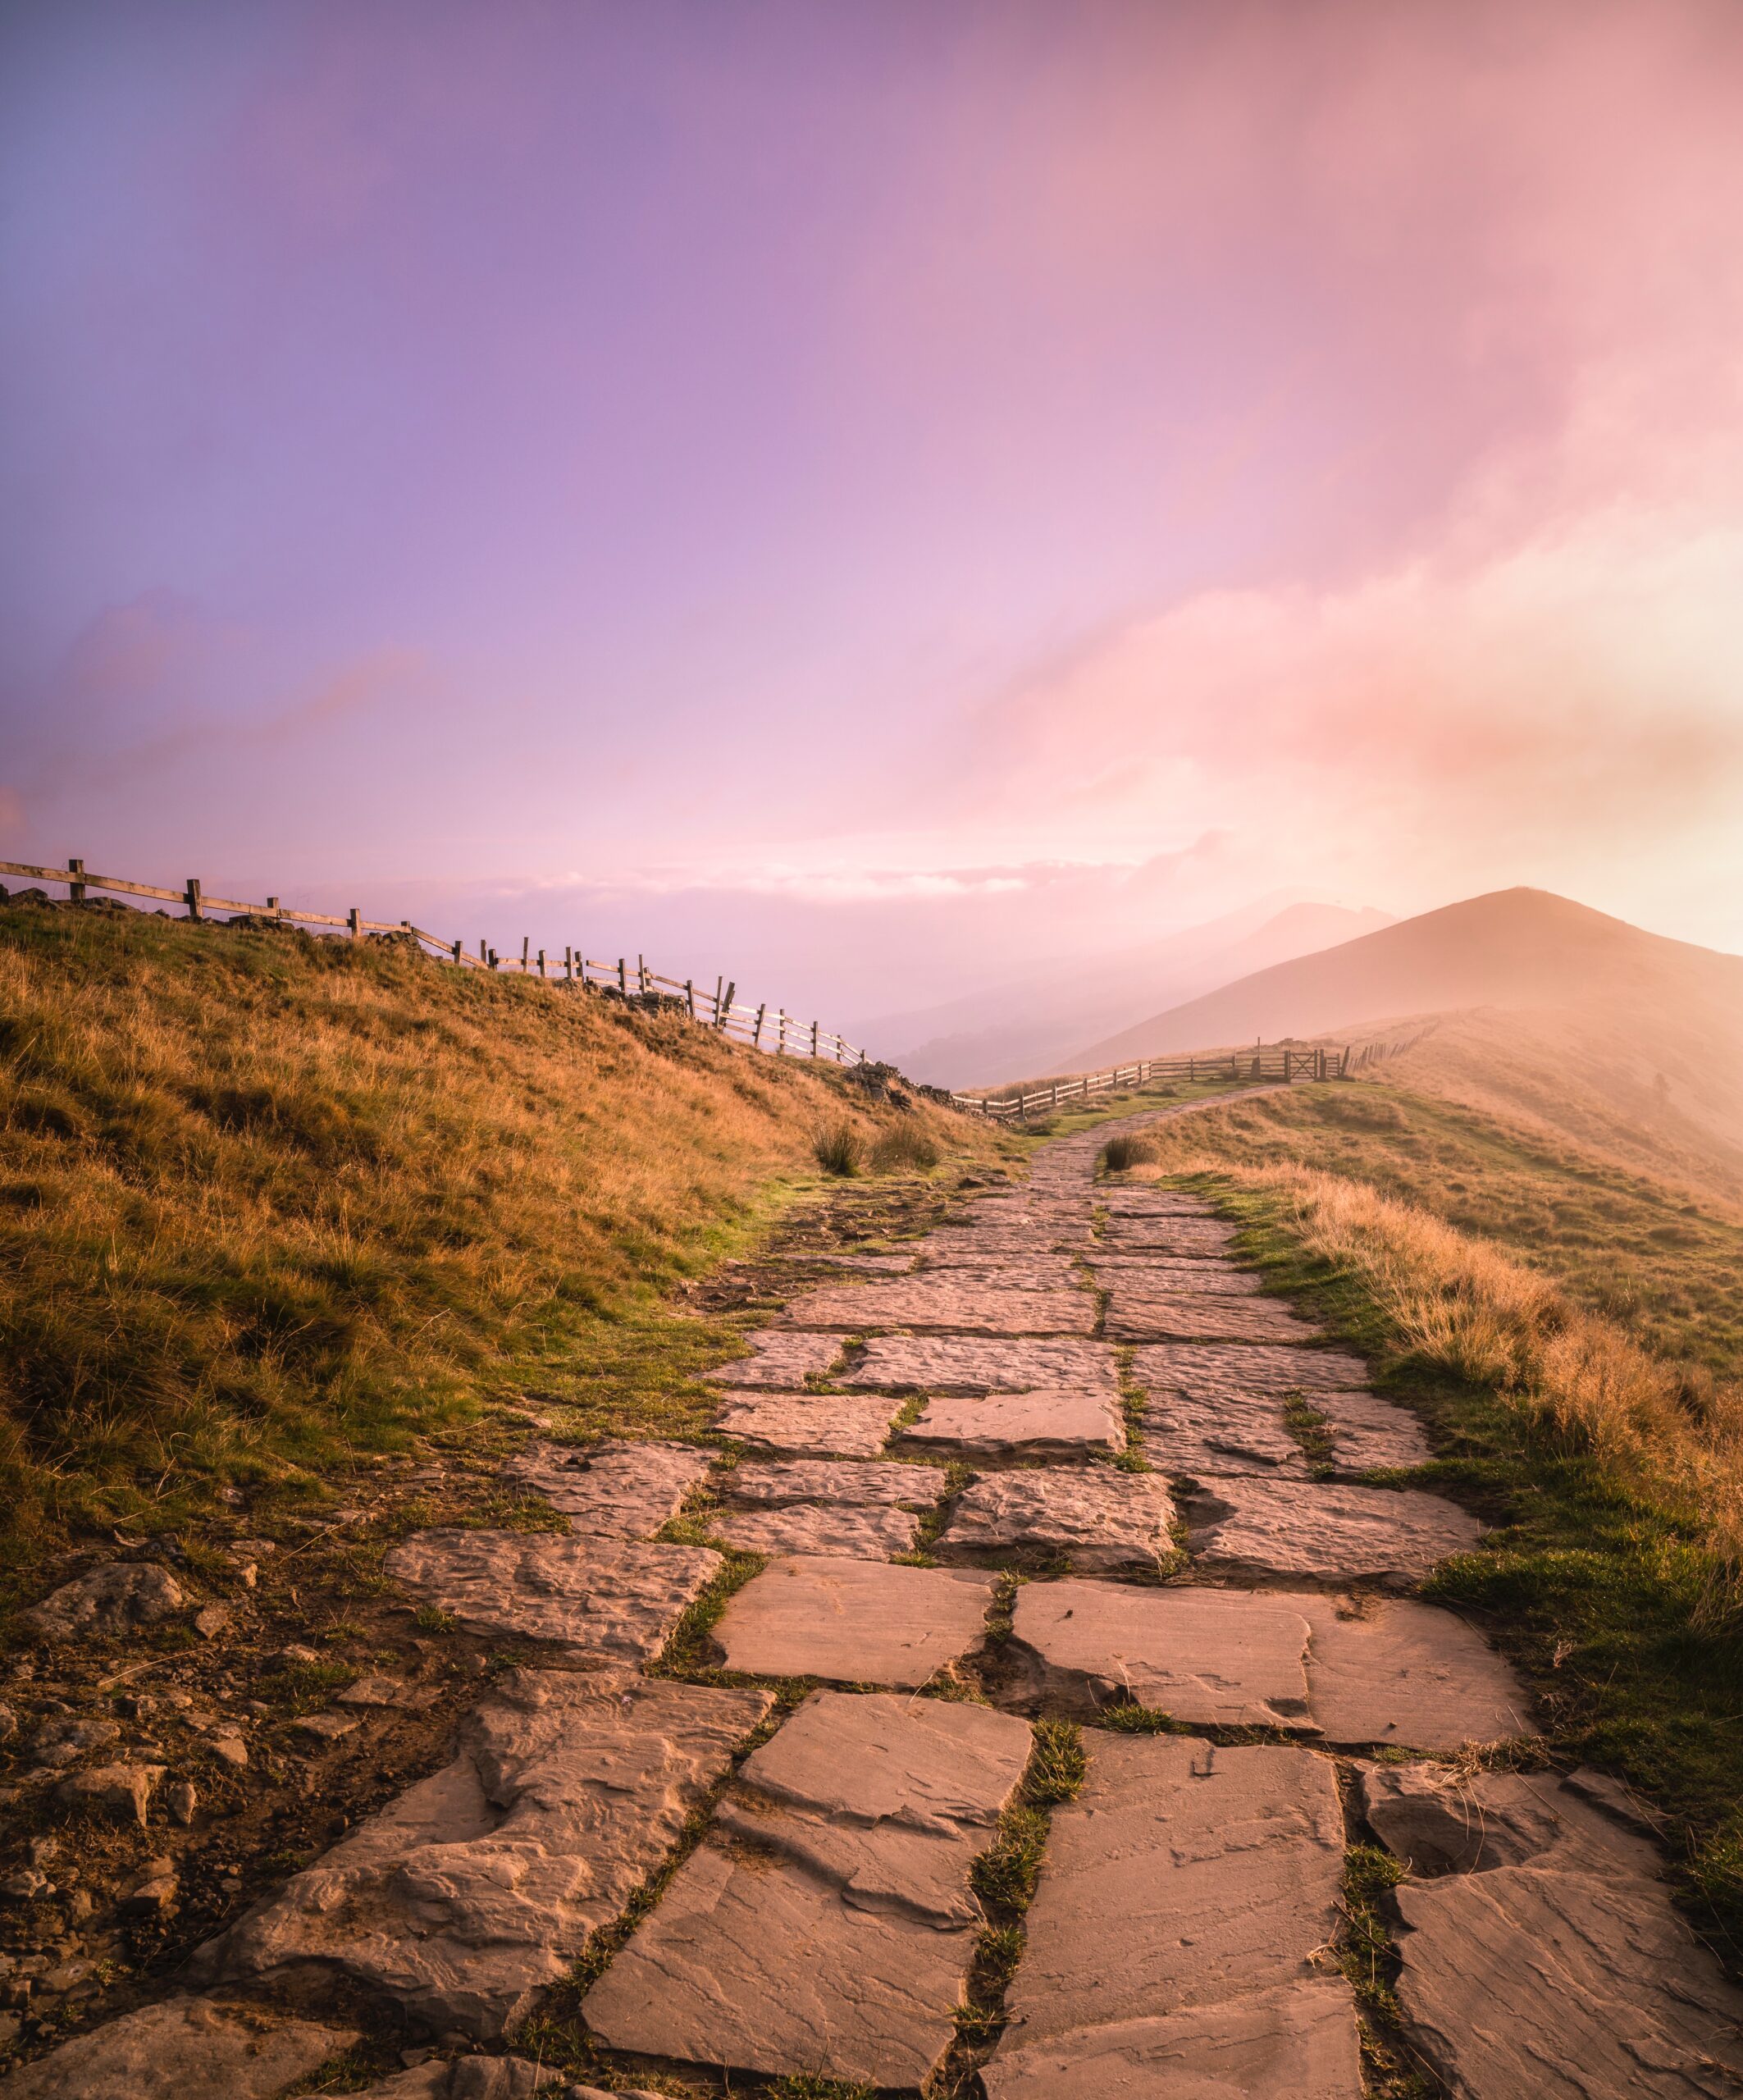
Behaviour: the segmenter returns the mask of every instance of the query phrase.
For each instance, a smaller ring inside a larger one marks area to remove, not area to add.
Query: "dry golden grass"
[[[869,1147],[899,1121],[959,1153],[991,1145],[983,1127],[924,1102],[898,1114],[831,1070],[737,1050],[687,1020],[505,977],[444,970],[391,943],[349,943],[122,915],[0,908],[0,1475],[15,1528],[137,1518],[238,1477],[283,1481],[494,1391],[583,1375],[675,1279],[707,1264],[789,1188],[814,1183],[818,1133],[846,1125]],[[695,1363],[677,1344],[646,1376],[679,1385]]]

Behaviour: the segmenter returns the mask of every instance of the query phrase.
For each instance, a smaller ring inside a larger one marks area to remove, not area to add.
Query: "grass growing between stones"
[[[1330,1176],[1283,1169],[1193,1177],[1189,1184],[1246,1226],[1241,1251],[1373,1366],[1376,1389],[1421,1413],[1439,1455],[1411,1481],[1457,1499],[1494,1527],[1478,1550],[1443,1564],[1423,1595],[1475,1619],[1512,1660],[1534,1692],[1551,1753],[1562,1764],[1586,1762],[1621,1777],[1668,1817],[1673,1872],[1693,1922],[1735,1967],[1743,1952],[1743,1603],[1738,1582],[1743,1459],[1734,1412],[1692,1406],[1676,1369],[1501,1253],[1415,1210]]]
[[[1403,1869],[1389,1854],[1372,1845],[1357,1844],[1347,1847],[1339,1906],[1344,1922],[1335,1952],[1339,1965],[1351,1985],[1357,2006],[1365,2082],[1371,2100],[1435,2100],[1436,2088],[1412,2066],[1402,2040],[1403,2020],[1393,1985],[1398,1965],[1380,1906],[1385,1894],[1403,1878]]]

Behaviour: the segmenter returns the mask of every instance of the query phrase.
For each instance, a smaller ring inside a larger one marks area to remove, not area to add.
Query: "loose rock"
[[[730,1669],[768,1677],[812,1676],[830,1681],[916,1688],[981,1645],[996,1577],[977,1571],[899,1566],[841,1558],[795,1556],[777,1561],[730,1598],[714,1633]]]
[[[323,1970],[347,1975],[394,1998],[426,2030],[491,2037],[513,2031],[540,1989],[563,1977],[594,1932],[614,1920],[637,1887],[660,1864],[692,1810],[771,1703],[762,1691],[707,1688],[626,1676],[514,1670],[462,1724],[455,1761],[408,1792],[195,1957],[202,1979],[279,1980]]]
[[[41,1637],[51,1641],[66,1641],[89,1635],[114,1636],[157,1623],[182,1610],[185,1600],[183,1591],[168,1571],[154,1563],[104,1563],[59,1588],[20,1617]]]
[[[136,2011],[75,2038],[0,2081],[0,2100],[271,2100],[355,2043],[356,2033],[299,2020],[278,2019],[260,2008],[226,2006],[185,1995]]]
[[[121,1762],[98,1767],[75,1774],[56,1787],[55,1799],[65,1808],[98,1814],[116,1821],[142,1828],[145,1824],[150,1798],[166,1768],[162,1765]]]
[[[719,1554],[705,1549],[540,1534],[453,1529],[420,1532],[388,1554],[385,1572],[431,1603],[454,1614],[468,1629],[559,1641],[583,1654],[607,1659],[643,1661],[659,1651],[684,1610],[723,1565]]]

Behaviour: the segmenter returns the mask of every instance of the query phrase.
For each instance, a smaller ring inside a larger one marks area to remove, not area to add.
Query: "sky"
[[[1555,889],[1668,934],[1743,950],[1743,15],[1729,0],[11,0],[0,39],[0,856],[340,908],[465,937],[635,954],[839,1022],[948,998],[1049,958],[1112,950],[1275,895],[1413,911],[1518,882]]]

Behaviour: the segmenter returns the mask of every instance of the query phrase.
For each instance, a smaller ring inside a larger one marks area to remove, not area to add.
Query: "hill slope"
[[[1074,1062],[1080,1070],[1139,1056],[1252,1040],[1352,1032],[1403,1019],[1441,1016],[1437,1029],[1399,1063],[1399,1077],[1462,1100],[1485,1100],[1540,1119],[1613,1155],[1631,1156],[1732,1194],[1743,1193],[1743,959],[1658,936],[1548,892],[1517,889],[1472,899],[1255,974],[1080,1050]]]
[[[189,1511],[235,1477],[266,1486],[470,1407],[478,1394],[582,1380],[633,1345],[638,1377],[672,1394],[716,1336],[637,1342],[637,1308],[712,1259],[768,1206],[772,1182],[814,1176],[814,1139],[845,1118],[869,1134],[898,1117],[838,1071],[738,1050],[680,1017],[432,963],[393,940],[354,943],[105,909],[0,906],[0,1478],[16,1527],[164,1517],[166,1495]],[[922,1103],[901,1118],[977,1152],[993,1142],[980,1125]]]
[[[1381,911],[1302,901],[1284,906],[1248,909],[1093,961],[1041,961],[1019,979],[931,1007],[858,1023],[859,1036],[918,1078],[942,1086],[997,1085],[1056,1068],[1086,1034],[1114,1025],[1142,1003],[1179,1002],[1239,975],[1329,947],[1390,923]]]

